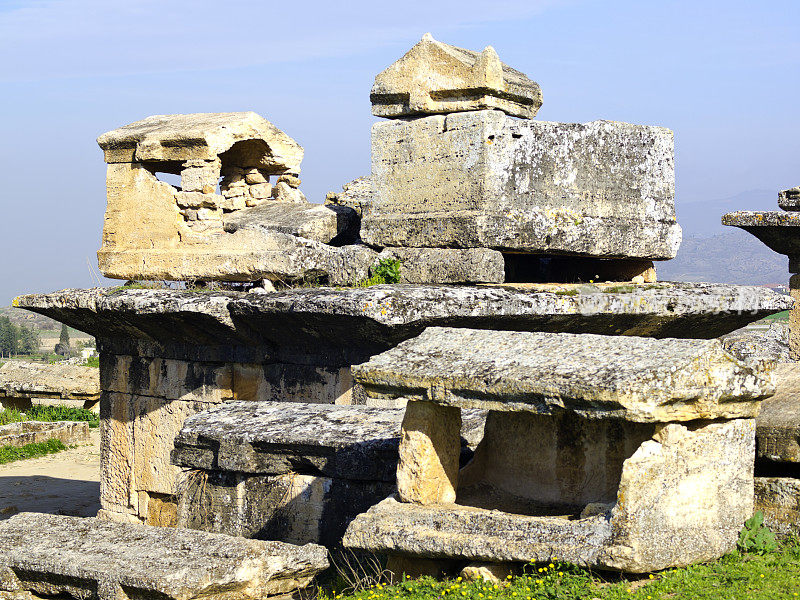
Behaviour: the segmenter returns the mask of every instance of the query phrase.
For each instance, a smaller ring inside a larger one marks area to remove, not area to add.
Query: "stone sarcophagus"
[[[760,401],[774,392],[767,364],[744,364],[728,354],[717,340],[705,341],[429,328],[420,336],[353,368],[356,381],[374,398],[401,398],[408,402],[402,429],[397,475],[398,493],[358,517],[349,527],[343,542],[346,546],[408,557],[495,562],[543,562],[557,558],[581,565],[632,572],[646,572],[718,557],[734,548],[742,524],[753,512],[753,455],[755,443],[755,418]],[[459,470],[457,441],[462,408],[489,409],[483,438],[471,462]]]

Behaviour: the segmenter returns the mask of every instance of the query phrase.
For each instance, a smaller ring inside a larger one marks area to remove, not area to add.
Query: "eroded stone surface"
[[[775,387],[770,375],[772,363],[743,363],[727,353],[717,339],[705,341],[632,337],[492,331],[430,327],[421,335],[352,368],[355,381],[364,387],[368,395],[378,398],[385,396],[432,402],[458,407],[497,410],[521,410],[547,414],[562,407],[588,417],[616,417],[638,422],[664,422],[700,419],[756,417],[760,400],[774,394]]]
[[[178,486],[178,526],[212,532],[258,539],[278,540],[294,544],[317,543],[330,548],[338,546],[347,526],[357,515],[388,496],[395,488],[394,482],[354,480],[291,472],[278,475],[255,475],[221,471],[183,470]]]
[[[152,116],[101,135],[97,141],[105,153],[106,163],[129,162],[149,162],[203,160],[215,161],[221,153],[242,151],[246,156],[241,165],[275,170],[279,172],[299,173],[304,151],[300,145],[265,119],[253,112],[238,112],[234,113],[203,113]],[[234,149],[236,143],[247,143]]]
[[[774,377],[776,384],[776,394],[764,401],[757,419],[757,457],[779,462],[800,463],[800,363],[787,363],[777,365]]]
[[[400,283],[502,283],[505,278],[505,262],[502,254],[497,251],[481,248],[459,249],[431,248],[386,248],[379,254],[378,259],[388,259],[400,260]]]
[[[5,362],[0,368],[0,397],[15,398],[59,398],[65,400],[97,400],[100,396],[99,371],[95,368],[64,363],[46,364],[14,360]]]
[[[216,407],[187,419],[175,441],[174,462],[185,467],[246,473],[274,475],[295,472],[315,474],[354,480],[395,481],[403,409],[360,406],[313,405],[301,403],[271,402],[234,402]],[[480,411],[465,411],[462,432],[463,444],[475,448],[482,435],[484,414]]]
[[[587,510],[583,515],[535,516],[456,505],[416,505],[389,498],[358,517],[349,525],[343,543],[347,547],[425,557],[497,562],[546,562],[555,559],[589,567],[607,568],[629,572],[647,572],[716,558],[734,549],[740,528],[753,511],[753,480],[754,422],[750,419],[696,425],[668,424],[642,444],[624,464],[616,502],[611,510]]]
[[[372,131],[372,182],[376,193],[370,214],[362,220],[362,239],[372,245],[406,247],[485,247],[504,250],[617,258],[666,259],[675,257],[682,235],[675,219],[673,139],[671,131],[663,128],[605,121],[576,124],[516,120],[498,111],[477,111],[374,124]]]
[[[373,200],[374,190],[370,176],[364,176],[356,179],[343,185],[342,192],[337,193],[329,192],[326,196],[325,205],[338,205],[352,208],[360,218],[369,214]]]
[[[401,501],[422,504],[434,504],[455,502],[460,453],[459,434],[461,426],[461,418],[460,409],[427,402],[414,401],[407,405],[402,425],[397,472],[398,497]]]
[[[502,63],[494,49],[490,45],[480,53],[438,42],[428,33],[400,59],[376,76],[370,95],[373,115],[385,117],[403,117],[424,114],[466,111],[494,108],[518,117],[533,118],[543,102],[539,85],[520,72]]]
[[[755,510],[761,510],[764,516],[764,523],[772,531],[782,537],[795,537],[800,535],[800,479],[785,477],[755,477]]]
[[[122,354],[209,361],[278,362],[346,367],[360,362],[420,333],[427,326],[441,325],[502,330],[522,330],[669,337],[715,337],[792,306],[792,299],[764,288],[713,284],[686,284],[664,283],[648,285],[515,285],[493,286],[390,285],[359,289],[307,288],[260,294],[225,292],[191,292],[172,290],[66,290],[49,294],[17,297],[16,305],[48,316],[95,335],[106,349]]]
[[[339,236],[356,238],[357,214],[352,208],[341,206],[326,206],[310,204],[293,204],[277,202],[268,202],[255,207],[234,212],[222,220],[225,232],[233,233],[241,229],[275,231],[324,243],[330,242]]]
[[[789,343],[790,337],[790,327],[788,322],[777,321],[769,325],[768,330],[744,330],[740,332],[735,332],[722,338],[723,346],[736,357],[744,360],[772,360],[778,362],[793,362]]]
[[[266,542],[182,529],[169,529],[45,514],[21,513],[0,524],[0,589],[12,591],[26,590],[49,596],[61,593],[80,599],[95,596],[102,600],[154,597],[187,600],[195,598],[224,599],[254,599],[291,592],[307,585],[314,576],[328,566],[325,548],[316,545],[296,546],[279,542]]]

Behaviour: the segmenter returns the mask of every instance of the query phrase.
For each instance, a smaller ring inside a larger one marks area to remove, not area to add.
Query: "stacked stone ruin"
[[[194,529],[191,541],[232,539],[232,553],[243,552],[243,537],[285,543],[268,549],[284,561],[285,578],[298,588],[325,565],[314,559],[299,578],[287,563],[305,542],[387,553],[395,570],[458,568],[475,561],[500,564],[565,558],[580,565],[637,572],[715,558],[734,548],[737,531],[753,509],[754,419],[761,401],[775,392],[769,362],[740,360],[713,339],[793,305],[790,299],[763,288],[657,281],[653,261],[674,258],[681,238],[674,210],[673,140],[667,128],[602,121],[572,125],[533,120],[542,102],[539,85],[501,62],[491,46],[478,54],[426,37],[376,78],[371,96],[374,115],[387,118],[372,128],[372,172],[315,206],[298,191],[301,147],[254,113],[175,115],[145,119],[100,137],[108,166],[108,205],[99,262],[104,275],[121,279],[240,282],[240,290],[118,289],[71,290],[17,298],[17,305],[49,316],[96,336],[101,364],[101,521],[53,524],[65,536],[76,525],[92,533],[106,527],[121,543],[145,524]],[[384,258],[400,259],[400,283],[360,287]],[[39,522],[25,516],[7,534],[17,540]],[[5,566],[15,573],[31,561],[18,547]],[[22,577],[1,576],[0,585],[37,589]],[[156,179],[158,172],[181,174],[181,189]],[[462,537],[432,535],[435,528],[465,533]],[[207,593],[199,582],[183,598]]]
[[[780,386],[777,393],[764,404],[757,431],[756,494],[756,507],[765,514],[765,522],[775,531],[784,535],[800,535],[800,367],[797,362],[800,357],[800,310],[797,303],[800,298],[800,237],[796,228],[800,225],[800,186],[778,192],[779,211],[738,211],[722,216],[722,224],[738,227],[752,234],[773,250],[788,257],[789,289],[795,304],[790,313],[788,338],[789,356],[780,356],[777,370]]]

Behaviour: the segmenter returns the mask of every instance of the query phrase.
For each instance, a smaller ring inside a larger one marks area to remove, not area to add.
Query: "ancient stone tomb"
[[[580,565],[640,573],[715,558],[733,549],[743,521],[752,514],[755,418],[760,400],[774,393],[767,366],[736,361],[716,340],[706,341],[430,328],[420,336],[353,368],[356,380],[371,398],[401,398],[408,402],[402,428],[396,493],[354,520],[343,539],[346,546],[413,558],[505,562],[549,561],[556,557]],[[459,470],[459,435],[461,409],[488,408],[484,436],[471,461]]]

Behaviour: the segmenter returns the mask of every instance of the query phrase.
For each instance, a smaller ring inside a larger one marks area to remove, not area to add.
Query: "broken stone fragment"
[[[182,191],[175,194],[176,201],[179,207],[196,209],[203,208],[213,208],[222,207],[227,201],[224,196],[210,193],[192,192]]]
[[[428,33],[401,58],[376,76],[370,95],[373,115],[394,118],[437,113],[497,109],[513,116],[532,119],[542,104],[542,95],[539,85],[520,72],[502,63],[494,49],[489,45],[480,53],[438,42]]]
[[[478,111],[376,123],[372,129],[372,182],[375,192],[369,215],[363,218],[361,236],[367,244],[384,247],[479,247],[540,254],[654,260],[674,258],[680,243],[681,231],[675,217],[673,135],[667,128],[597,120],[586,124],[541,122],[515,119],[497,111]]]
[[[277,184],[282,182],[288,185],[293,188],[299,188],[301,182],[300,178],[295,175],[288,174],[286,175],[281,175],[277,180]]]
[[[781,209],[789,211],[796,211],[800,210],[800,186],[780,191],[778,194],[778,204]]]
[[[117,523],[90,518],[28,513],[21,513],[0,524],[0,589],[11,591],[27,590],[39,595],[52,596],[62,594],[78,599],[93,597],[103,600],[154,598],[177,600],[238,598],[242,600],[258,600],[265,597],[290,593],[308,585],[315,575],[329,566],[324,547],[311,544],[300,546],[278,542],[258,541],[190,530]]]
[[[763,512],[765,525],[779,537],[797,537],[800,533],[800,479],[792,477],[755,477],[755,510]]]
[[[642,423],[728,418],[756,417],[761,400],[773,395],[775,387],[771,373],[773,363],[743,363],[724,350],[720,340],[659,339],[619,336],[607,336],[520,332],[506,332],[430,327],[420,335],[353,368],[354,380],[363,386],[368,396],[377,398],[396,397],[460,407],[534,412],[548,415],[556,410],[568,410],[590,418],[619,418]]]
[[[300,204],[270,201],[248,209],[237,211],[226,216],[224,220],[224,230],[232,234],[239,230],[250,229],[258,231],[274,231],[325,243],[329,243],[336,238],[354,239],[356,235],[357,219],[355,212],[350,208],[338,206],[326,206],[308,203]]]
[[[181,171],[181,189],[185,192],[200,192],[212,195],[215,191],[220,178],[221,161],[218,158],[214,160],[190,160],[185,162]]]
[[[280,181],[273,187],[272,196],[277,202],[307,204],[307,199],[301,191],[288,185],[285,181]]]
[[[343,185],[343,191],[338,193],[329,192],[326,196],[325,205],[335,205],[346,206],[354,209],[360,218],[369,214],[373,198],[374,193],[370,177],[366,177],[360,177],[350,182]]]
[[[460,573],[460,576],[467,581],[483,581],[495,584],[506,582],[508,577],[514,574],[515,570],[512,565],[505,563],[473,562],[463,568]]]
[[[250,196],[255,199],[265,199],[269,198],[272,194],[272,187],[270,183],[266,182],[250,185],[247,190]]]
[[[465,249],[416,248],[386,248],[379,255],[379,260],[390,259],[401,261],[399,283],[502,283],[505,277],[504,258],[500,252],[483,248]]]
[[[101,393],[98,370],[95,368],[64,363],[46,364],[15,360],[5,362],[0,368],[0,398],[58,398],[64,400],[97,400]]]
[[[254,184],[264,183],[268,182],[268,175],[257,169],[253,168],[249,169],[245,172],[245,179],[246,183],[251,185]]]

